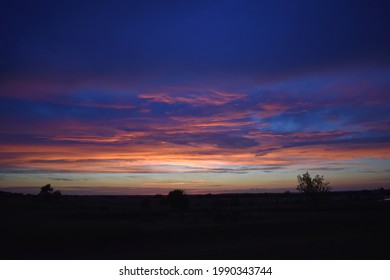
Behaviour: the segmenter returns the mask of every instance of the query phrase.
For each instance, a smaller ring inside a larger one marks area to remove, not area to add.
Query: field
[[[172,209],[164,196],[63,196],[57,199],[46,200],[35,196],[0,193],[0,214],[1,224],[0,259],[389,259],[390,245],[388,238],[390,234],[390,202],[386,199],[390,191],[378,192],[360,191],[362,192],[332,192],[323,201],[314,204],[303,195],[294,193],[274,194],[190,195],[188,209]]]

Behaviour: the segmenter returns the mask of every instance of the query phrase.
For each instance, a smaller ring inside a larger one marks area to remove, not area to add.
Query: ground
[[[50,200],[28,195],[14,195],[1,193],[0,198],[1,239],[0,244],[0,259],[389,259],[390,245],[387,239],[390,233],[390,202],[374,192],[331,193],[318,203],[314,204],[301,194],[261,194],[207,195],[189,196],[189,208],[182,210],[172,210],[163,196],[65,196]]]

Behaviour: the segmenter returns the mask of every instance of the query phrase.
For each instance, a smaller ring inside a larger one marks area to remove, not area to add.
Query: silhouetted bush
[[[40,193],[37,195],[42,197],[49,196],[52,194],[53,190],[53,189],[50,184],[48,184],[42,187],[41,188]]]
[[[58,191],[54,191],[51,196],[54,198],[59,198],[63,195],[62,194],[61,192],[57,190]]]
[[[40,191],[38,195],[38,196],[43,198],[46,199],[57,199],[61,197],[62,195],[60,191],[54,191],[50,184],[46,184],[48,185],[43,186]]]
[[[313,180],[310,175],[307,171],[305,174],[297,176],[298,182],[297,190],[306,193],[315,193],[328,192],[330,191],[329,182],[324,182],[324,177],[317,174]]]
[[[305,193],[314,204],[317,204],[324,199],[324,194],[330,191],[329,182],[325,182],[323,176],[317,175],[316,175],[313,180],[308,172],[307,172],[302,175],[303,176],[299,175],[297,177],[298,181],[297,190]]]
[[[385,196],[385,191],[383,187],[380,188],[374,191],[375,198],[378,200],[384,200]]]
[[[189,205],[189,200],[184,191],[183,190],[175,189],[177,190],[170,191],[168,194],[167,201],[171,208],[176,211],[180,211],[188,209]]]

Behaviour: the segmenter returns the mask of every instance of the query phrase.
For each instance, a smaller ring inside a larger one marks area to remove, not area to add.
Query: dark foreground
[[[172,210],[165,202],[164,197],[128,196],[64,196],[59,199],[46,200],[33,196],[15,196],[1,194],[0,199],[0,259],[390,259],[390,243],[387,239],[390,235],[390,201],[379,199],[370,193],[333,193],[325,202],[315,205],[305,200],[304,196],[295,194],[206,195],[202,196],[190,196],[190,206],[186,211]]]

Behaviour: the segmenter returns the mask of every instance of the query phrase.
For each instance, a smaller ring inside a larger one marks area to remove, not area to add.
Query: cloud
[[[73,179],[67,178],[50,177],[47,178],[50,180],[59,181],[63,181],[67,182],[74,181]]]
[[[220,106],[235,101],[245,98],[245,95],[236,93],[228,93],[210,89],[206,90],[191,89],[181,88],[177,89],[175,88],[168,92],[141,93],[137,96],[142,99],[148,99],[153,102],[157,102],[170,104],[181,103],[185,103],[189,104],[193,106],[202,106],[209,105]]]
[[[313,171],[339,171],[347,169],[344,167],[337,167],[323,166],[325,167],[309,168],[306,170]]]

